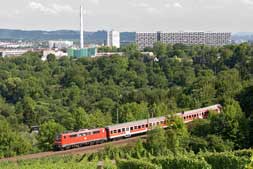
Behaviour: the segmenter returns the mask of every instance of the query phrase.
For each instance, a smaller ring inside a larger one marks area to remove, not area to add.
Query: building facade
[[[154,43],[159,42],[161,42],[167,44],[175,44],[179,43],[189,45],[203,45],[218,46],[227,45],[231,43],[231,33],[225,32],[224,33],[220,32],[213,33],[203,32],[174,32],[170,33],[164,32],[137,32],[136,35],[136,43],[140,49],[144,50],[143,49],[147,47],[153,47]]]
[[[156,43],[158,41],[157,37],[157,33],[153,32],[138,32],[140,33],[136,33],[136,43],[140,49],[143,49],[147,47],[153,47],[154,43]]]
[[[120,48],[120,32],[116,31],[108,31],[107,34],[107,46],[113,47]]]
[[[43,55],[41,59],[42,61],[46,61],[47,60],[47,56],[50,54],[51,54],[55,55],[56,59],[59,59],[68,55],[67,53],[59,50],[60,51],[54,50],[43,50]]]
[[[14,49],[12,50],[1,50],[0,53],[0,57],[14,57],[21,56],[27,52],[31,50],[29,49]]]

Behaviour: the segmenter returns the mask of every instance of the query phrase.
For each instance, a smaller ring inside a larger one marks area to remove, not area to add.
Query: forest
[[[42,61],[39,53],[28,52],[21,57],[13,58],[0,58],[0,158],[51,150],[55,134],[65,131],[87,128],[103,127],[110,124],[125,122],[170,114],[220,103],[223,107],[222,113],[218,115],[212,113],[207,120],[197,120],[186,126],[178,119],[172,119],[178,123],[165,131],[158,128],[150,133],[145,145],[139,144],[140,151],[135,151],[131,154],[119,152],[117,156],[122,155],[122,160],[118,159],[120,168],[124,168],[126,162],[128,167],[132,161],[127,159],[137,158],[140,165],[147,157],[152,165],[176,165],[183,164],[188,158],[193,157],[191,163],[203,163],[207,168],[213,167],[212,162],[217,163],[224,158],[244,166],[249,163],[252,155],[249,150],[241,151],[253,147],[253,45],[245,43],[238,45],[230,45],[221,47],[195,46],[188,46],[180,44],[168,45],[158,43],[152,48],[146,48],[145,51],[153,51],[157,59],[142,55],[135,45],[129,45],[119,50],[124,52],[124,56],[118,56],[95,58],[87,58],[75,59],[66,57],[56,60],[55,55],[49,55],[47,61]],[[40,126],[39,134],[31,132],[31,126]],[[177,154],[183,162],[173,160]],[[115,150],[116,155],[119,150]],[[162,158],[153,158],[158,156]]]

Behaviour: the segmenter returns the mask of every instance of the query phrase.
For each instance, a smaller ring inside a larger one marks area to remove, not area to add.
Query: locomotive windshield
[[[61,134],[57,134],[59,135],[56,135],[55,140],[56,141],[60,141],[61,139]]]

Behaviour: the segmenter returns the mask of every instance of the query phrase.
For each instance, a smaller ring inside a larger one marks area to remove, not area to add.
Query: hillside
[[[30,31],[18,30],[0,29],[0,39],[11,40],[54,40],[58,39],[69,40],[78,40],[80,36],[80,35],[79,31],[64,30],[50,31]],[[96,43],[101,44],[102,42],[103,44],[106,39],[106,31],[99,31],[95,32],[85,32],[85,42],[88,43]],[[135,33],[131,32],[122,32],[121,35],[121,41],[126,42],[133,42],[135,39]]]

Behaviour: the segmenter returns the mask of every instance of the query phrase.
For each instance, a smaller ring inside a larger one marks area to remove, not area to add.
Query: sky
[[[173,32],[182,31],[209,31],[249,32],[253,32],[253,0],[2,0],[0,7],[0,28],[31,30],[79,30],[79,12],[80,4],[84,4],[85,8],[85,31],[108,30],[112,29],[120,31],[142,31],[140,32],[165,31]]]

